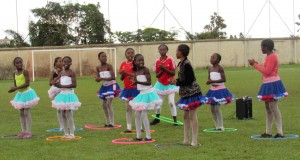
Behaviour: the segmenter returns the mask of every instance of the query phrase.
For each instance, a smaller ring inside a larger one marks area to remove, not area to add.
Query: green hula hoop
[[[215,128],[208,128],[210,129],[205,129],[202,131],[207,132],[212,132],[216,133],[221,132],[230,132],[237,131],[237,129],[233,128],[224,128],[224,131],[220,130],[216,130]]]
[[[179,125],[183,125],[184,123],[180,121],[174,122],[175,121],[171,118],[163,117],[165,116],[156,117],[156,115],[151,115],[152,117],[160,120],[165,122]]]

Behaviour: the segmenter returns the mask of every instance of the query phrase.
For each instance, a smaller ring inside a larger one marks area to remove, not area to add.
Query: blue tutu
[[[130,101],[131,100],[139,94],[140,93],[139,89],[138,91],[137,88],[132,88],[130,89],[123,89],[120,94],[119,97],[121,99],[126,101]]]
[[[227,88],[222,88],[224,89],[213,90],[209,90],[205,96],[206,97],[208,98],[207,104],[215,105],[224,104],[228,104],[234,100],[234,96],[231,94]]]
[[[118,96],[120,92],[120,88],[118,84],[116,83],[109,85],[108,86],[104,85],[101,86],[98,92],[98,96],[100,99],[104,99],[118,97]]]
[[[179,91],[179,87],[174,85],[168,84],[170,85],[164,85],[161,83],[157,81],[153,88],[154,88],[156,92],[160,95],[168,95],[174,93],[178,93]]]
[[[267,83],[263,83],[260,89],[257,97],[259,100],[266,101],[272,101],[277,100],[284,97],[288,96],[288,93],[287,93],[285,88],[281,80],[278,80],[278,81]]]
[[[73,90],[62,90],[59,94],[55,96],[54,100],[52,102],[52,107],[61,110],[78,110],[78,109],[81,105],[78,98],[74,92]]]
[[[159,109],[162,104],[162,101],[157,94],[153,89],[154,88],[150,88],[150,89],[142,91],[141,92],[141,93],[136,96],[133,100],[129,101],[129,103],[133,110],[137,111],[148,110],[155,110]]]
[[[163,85],[163,84],[157,81],[154,86],[155,87],[153,87],[157,94],[162,95],[168,95],[174,93],[178,93],[179,91],[179,87],[171,84],[167,85]]]
[[[35,91],[33,89],[29,88],[28,90],[21,92],[17,92],[13,100],[11,101],[10,102],[15,109],[31,108],[32,107],[38,104],[38,103],[40,99],[37,95]]]
[[[207,98],[203,96],[200,94],[198,95],[197,95],[189,97],[184,98],[180,98],[176,104],[179,109],[184,110],[193,110],[201,106],[201,105],[206,103],[207,102]]]

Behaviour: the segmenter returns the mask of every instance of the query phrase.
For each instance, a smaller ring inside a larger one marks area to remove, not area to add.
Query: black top
[[[181,86],[179,88],[179,95],[183,98],[191,97],[194,96],[198,95],[202,95],[200,87],[197,83],[196,80],[193,69],[190,62],[186,57],[185,59],[179,62],[178,67],[179,67],[178,78],[176,84],[177,86]]]

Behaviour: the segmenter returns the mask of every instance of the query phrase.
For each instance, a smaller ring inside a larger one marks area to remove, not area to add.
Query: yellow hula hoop
[[[52,141],[58,139],[60,139],[62,141],[77,140],[81,139],[83,137],[77,136],[76,136],[73,138],[65,138],[62,136],[50,136],[52,137],[47,137],[46,140],[48,141]]]

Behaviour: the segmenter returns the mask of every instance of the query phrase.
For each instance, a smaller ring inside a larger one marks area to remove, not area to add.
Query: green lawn
[[[150,128],[156,131],[151,135],[157,142],[141,145],[118,145],[110,143],[114,139],[124,137],[135,137],[135,135],[128,135],[120,134],[125,128],[126,124],[125,115],[125,104],[120,100],[116,98],[113,102],[116,124],[121,124],[122,128],[105,131],[97,131],[87,130],[76,132],[76,136],[81,136],[82,140],[72,141],[54,141],[50,142],[45,140],[46,137],[57,135],[62,135],[62,133],[49,133],[45,130],[58,127],[56,115],[56,110],[51,107],[51,103],[47,93],[48,87],[48,79],[41,79],[31,83],[31,87],[35,89],[38,95],[41,99],[38,105],[31,110],[31,114],[33,123],[32,130],[33,134],[44,135],[42,138],[20,140],[0,138],[0,159],[24,159],[28,160],[35,159],[141,159],[255,159],[299,159],[300,155],[299,148],[299,144],[300,138],[285,140],[253,140],[249,136],[263,133],[265,129],[265,114],[264,103],[253,99],[253,120],[237,120],[235,117],[235,102],[222,108],[225,128],[237,128],[237,132],[213,133],[209,133],[203,132],[203,129],[212,128],[213,123],[208,104],[198,109],[199,127],[199,141],[203,147],[195,148],[190,147],[178,148],[157,148],[153,145],[162,143],[179,142],[183,141],[183,126],[179,126],[175,127],[171,124],[162,122],[159,124]],[[279,106],[281,110],[283,119],[283,126],[285,134],[300,134],[299,102],[300,92],[300,81],[295,77],[299,77],[300,65],[282,65],[280,69],[280,75],[289,93],[289,97],[279,101]],[[75,123],[77,127],[82,127],[87,124],[104,124],[104,115],[101,107],[101,101],[97,98],[96,93],[100,85],[94,81],[92,77],[81,77],[77,79],[78,85],[75,91],[83,105],[79,110],[74,112]],[[227,81],[226,85],[231,92],[237,97],[248,96],[255,97],[261,84],[261,74],[257,71],[251,68],[225,68]],[[15,95],[7,93],[10,87],[14,83],[10,80],[4,80],[0,82],[1,93],[0,100],[2,105],[0,109],[0,135],[14,134],[20,132],[19,111],[14,109],[9,102]],[[210,86],[205,85],[207,77],[207,70],[202,69],[195,71],[198,82],[202,88],[204,95]],[[165,99],[162,116],[171,117],[170,109],[168,107]],[[183,122],[183,112],[178,109],[178,119]],[[149,115],[149,120],[152,120],[151,114],[156,114],[152,110]],[[276,133],[276,127],[274,124],[272,132]],[[153,84],[156,80],[153,75],[152,82]],[[120,86],[124,85],[119,81]],[[178,100],[178,94],[175,99]]]

